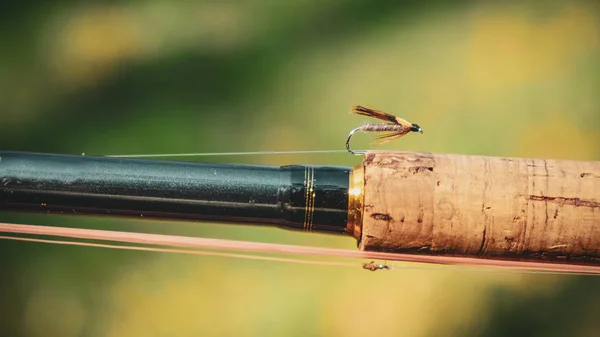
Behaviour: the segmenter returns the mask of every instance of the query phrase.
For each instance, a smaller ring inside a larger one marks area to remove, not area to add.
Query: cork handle
[[[364,194],[361,237],[359,248],[363,250],[430,254],[527,260],[560,260],[581,263],[600,264],[600,162],[503,158],[405,152],[384,152],[374,151],[366,153],[363,163]]]

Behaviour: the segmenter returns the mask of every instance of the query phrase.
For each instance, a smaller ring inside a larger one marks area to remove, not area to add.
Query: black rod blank
[[[348,210],[349,167],[292,165],[288,167],[167,161],[68,155],[0,151],[0,211],[39,212],[70,214],[88,214],[195,220],[236,223],[263,224],[301,230],[345,234]]]

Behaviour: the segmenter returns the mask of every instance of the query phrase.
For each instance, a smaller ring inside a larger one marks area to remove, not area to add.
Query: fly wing
[[[410,128],[413,124],[401,118],[397,117],[394,116],[395,120],[395,123],[401,125],[406,126],[404,127]]]
[[[360,105],[352,105],[351,113],[374,118],[382,120],[396,124],[399,124],[396,116],[389,114],[379,110],[375,109],[368,108]]]
[[[380,145],[384,144],[388,142],[399,138],[407,134],[407,132],[403,131],[397,131],[395,132],[386,132],[379,135],[374,138],[378,141],[376,141],[375,144]]]

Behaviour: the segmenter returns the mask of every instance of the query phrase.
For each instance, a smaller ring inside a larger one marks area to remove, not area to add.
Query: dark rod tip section
[[[321,166],[270,166],[164,161],[17,152],[0,152],[0,211],[14,211],[125,216],[170,219],[182,219],[232,223],[262,224],[309,231],[336,233],[345,233],[348,209],[349,167]]]

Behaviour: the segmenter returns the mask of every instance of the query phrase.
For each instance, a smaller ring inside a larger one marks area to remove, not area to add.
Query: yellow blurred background
[[[146,1],[107,1],[3,2],[0,8],[0,149],[9,150],[86,154],[129,154],[342,149],[348,131],[364,120],[347,114],[353,103],[366,104],[398,115],[422,126],[425,132],[386,144],[382,148],[462,154],[600,160],[600,5],[595,1],[456,1],[396,2],[350,1],[207,0],[194,2]],[[14,336],[350,336],[597,336],[600,325],[600,284],[595,277],[556,276],[422,268],[405,263],[397,270],[371,273],[355,268],[113,250],[0,241],[0,336]],[[134,231],[356,249],[355,239],[254,227],[34,215],[0,214],[0,221]],[[317,164],[354,165],[361,159],[347,154],[313,154],[201,158],[210,161],[261,164]],[[358,135],[354,147],[368,147],[370,138]]]

